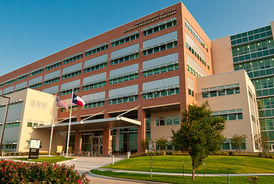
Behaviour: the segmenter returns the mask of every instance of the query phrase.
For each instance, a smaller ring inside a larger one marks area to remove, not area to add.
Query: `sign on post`
[[[39,157],[40,141],[41,140],[30,140],[29,156],[29,159],[37,159]]]

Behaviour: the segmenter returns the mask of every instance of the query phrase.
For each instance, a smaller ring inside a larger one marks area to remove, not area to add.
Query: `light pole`
[[[6,108],[4,116],[4,120],[3,120],[1,133],[0,144],[0,149],[2,152],[2,144],[4,135],[4,131],[7,118],[8,110],[10,101],[10,97],[2,95],[0,97],[7,98],[8,99],[8,103],[6,104]]]

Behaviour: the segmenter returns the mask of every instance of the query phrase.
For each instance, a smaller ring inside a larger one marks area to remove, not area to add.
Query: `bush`
[[[24,183],[49,183],[54,184],[61,183],[68,184],[72,183],[77,184],[84,184],[88,183],[88,179],[84,176],[87,174],[80,175],[77,171],[74,170],[74,166],[58,165],[44,162],[42,163],[31,163],[15,162],[7,160],[0,160],[0,183],[11,183],[15,184]]]

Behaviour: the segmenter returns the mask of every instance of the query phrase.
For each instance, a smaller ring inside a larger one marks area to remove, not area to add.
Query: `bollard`
[[[130,150],[128,153],[127,151],[127,159],[129,159],[131,155],[131,154]]]
[[[113,166],[115,162],[114,159],[114,155],[112,155],[112,164]]]

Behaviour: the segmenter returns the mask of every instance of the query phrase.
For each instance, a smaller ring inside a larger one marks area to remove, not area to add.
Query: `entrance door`
[[[101,155],[102,154],[103,140],[103,136],[94,136],[92,139],[92,149],[93,153],[97,155]]]

